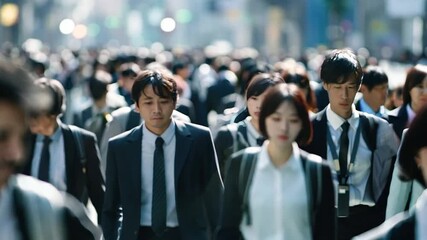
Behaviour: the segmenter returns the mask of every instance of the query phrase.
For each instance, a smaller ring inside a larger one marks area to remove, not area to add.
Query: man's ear
[[[140,113],[139,105],[138,102],[135,102],[135,107],[134,111],[135,111],[139,113]]]

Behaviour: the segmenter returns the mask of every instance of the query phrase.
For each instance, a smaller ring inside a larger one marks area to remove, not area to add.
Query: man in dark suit
[[[111,139],[108,147],[106,177],[106,195],[104,205],[102,226],[106,240],[124,239],[128,240],[145,239],[195,239],[200,240],[213,238],[213,233],[217,225],[222,189],[222,184],[212,138],[208,128],[190,123],[184,123],[171,117],[177,101],[177,91],[176,84],[171,76],[162,72],[154,70],[146,70],[139,73],[132,88],[132,97],[136,104],[136,109],[144,120],[143,124]]]
[[[100,156],[97,144],[97,140],[94,134],[82,129],[64,124],[60,121],[59,116],[65,111],[64,96],[65,92],[60,82],[53,79],[42,78],[35,81],[36,87],[52,99],[53,103],[47,111],[33,111],[30,115],[29,126],[30,124],[30,130],[33,134],[31,144],[29,159],[24,169],[23,173],[33,176],[50,183],[55,186],[58,190],[67,192],[85,204],[88,202],[89,197],[98,214],[98,222],[100,219],[104,195],[104,181],[100,169]]]
[[[362,69],[354,53],[346,49],[341,50],[334,50],[326,56],[321,68],[321,78],[323,82],[323,86],[328,93],[330,104],[323,110],[313,116],[312,120],[314,132],[312,143],[303,148],[307,151],[319,155],[328,161],[333,169],[334,181],[336,192],[336,199],[338,231],[338,238],[342,240],[350,238],[382,223],[385,217],[385,206],[393,162],[399,143],[398,139],[391,127],[385,120],[356,110],[353,102],[362,80]]]
[[[361,98],[355,103],[356,110],[372,114],[385,119],[388,120],[388,111],[384,106],[388,92],[388,76],[380,67],[376,66],[367,66],[363,71],[363,80],[359,91],[363,94]]]
[[[100,232],[85,214],[82,204],[68,194],[62,194],[50,184],[31,177],[15,173],[24,164],[27,147],[26,137],[27,115],[29,108],[44,108],[44,102],[40,101],[42,96],[35,93],[32,84],[33,79],[23,70],[1,59],[0,64],[0,176],[0,239],[24,239],[28,240],[49,239],[64,240],[68,239],[91,240],[100,239]]]

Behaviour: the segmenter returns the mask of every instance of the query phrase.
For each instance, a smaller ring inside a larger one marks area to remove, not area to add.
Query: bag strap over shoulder
[[[238,187],[240,199],[242,199],[242,212],[247,215],[246,221],[247,225],[251,225],[251,216],[249,208],[249,189],[252,181],[255,168],[258,157],[258,153],[260,152],[260,147],[250,147],[243,150],[243,154],[240,166]]]

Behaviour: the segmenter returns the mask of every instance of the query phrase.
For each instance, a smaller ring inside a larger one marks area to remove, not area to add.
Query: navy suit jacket
[[[220,201],[223,189],[212,139],[209,129],[205,127],[189,123],[184,123],[180,121],[175,121],[176,125],[175,133],[176,139],[176,148],[174,170],[175,176],[175,192],[176,208],[181,239],[193,239],[197,240],[212,239],[214,230],[217,225],[219,215]],[[119,239],[133,240],[137,238],[140,225],[141,197],[141,170],[142,124],[111,139],[108,146],[106,177],[106,192],[103,215],[102,226],[106,240]]]
[[[100,168],[100,154],[97,145],[97,140],[94,134],[84,129],[79,129],[82,137],[82,141],[86,157],[86,166],[82,166],[81,160],[79,157],[79,152],[71,129],[65,124],[61,123],[59,127],[61,128],[64,140],[65,159],[67,192],[82,202],[86,204],[89,196],[98,214],[99,220],[101,219],[102,207],[104,199],[104,182]],[[31,152],[24,168],[23,173],[27,175],[31,175],[31,168],[36,137],[34,135],[32,139]]]
[[[409,126],[407,126],[408,120],[408,114],[406,108],[407,104],[401,106],[388,112],[389,117],[389,121],[392,125],[395,132],[397,136],[401,139],[403,130]]]

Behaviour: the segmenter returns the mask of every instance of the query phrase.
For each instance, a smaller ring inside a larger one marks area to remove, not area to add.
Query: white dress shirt
[[[265,142],[259,155],[249,193],[249,207],[252,218],[252,225],[246,225],[246,215],[242,220],[240,227],[242,233],[245,239],[250,240],[260,239],[265,240],[281,240],[285,239],[296,240],[312,239],[311,232],[307,192],[304,171],[301,161],[299,148],[295,142],[293,145],[293,153],[287,162],[283,165],[279,167],[274,166],[268,154]]]
[[[349,206],[363,205],[374,206],[375,204],[373,197],[367,193],[366,188],[371,170],[371,157],[372,153],[363,138],[361,133],[352,172],[349,175],[348,181],[350,192],[350,201]],[[331,110],[330,104],[329,106],[328,104],[326,112],[328,123],[327,123],[333,142],[336,146],[337,156],[340,148],[339,141],[342,131],[341,126],[345,120]],[[353,104],[352,111],[352,116],[347,120],[350,125],[348,134],[349,138],[349,147],[347,159],[349,164],[351,158],[351,154],[353,150],[353,146],[355,141],[355,134],[360,122],[360,116]],[[331,166],[335,188],[335,192],[337,192],[338,183],[338,179],[334,165],[331,150],[328,145],[327,158],[328,162]],[[337,204],[337,193],[335,196],[335,201]]]
[[[20,227],[19,229],[18,221],[15,215],[14,210],[13,198],[11,189],[9,185],[5,185],[0,191],[0,238],[10,240],[18,240],[22,239],[20,232]]]
[[[416,204],[415,209],[415,213],[416,219],[415,224],[416,222],[415,230],[416,228],[415,236],[417,240],[427,240],[427,190],[424,190],[422,194],[419,198]]]
[[[378,116],[378,117],[382,117],[386,112],[385,106],[381,105],[378,111],[376,112],[367,104],[363,97],[360,100],[360,107],[361,111],[367,113]]]
[[[62,130],[59,126],[51,137],[50,135],[51,140],[52,140],[49,146],[50,159],[49,170],[49,182],[56,187],[59,191],[67,191],[66,178],[65,150]],[[33,156],[31,170],[31,175],[38,178],[39,167],[40,163],[40,159],[43,146],[43,140],[45,136],[37,134],[36,141]],[[58,124],[60,124],[60,120],[58,120]]]
[[[151,221],[153,186],[153,165],[155,146],[155,142],[158,136],[148,130],[143,123],[141,167],[142,174],[141,185],[141,213],[140,226],[151,226]],[[176,210],[174,169],[175,161],[176,140],[175,131],[175,122],[172,120],[171,124],[161,136],[165,142],[163,146],[165,161],[166,189],[167,207],[166,211],[167,215],[167,219],[166,223],[167,227],[174,227],[178,226],[178,222]]]
[[[257,141],[258,138],[262,137],[262,136],[255,128],[252,124],[251,121],[252,117],[250,116],[249,116],[244,120],[247,126],[247,135],[250,146],[258,146]]]

